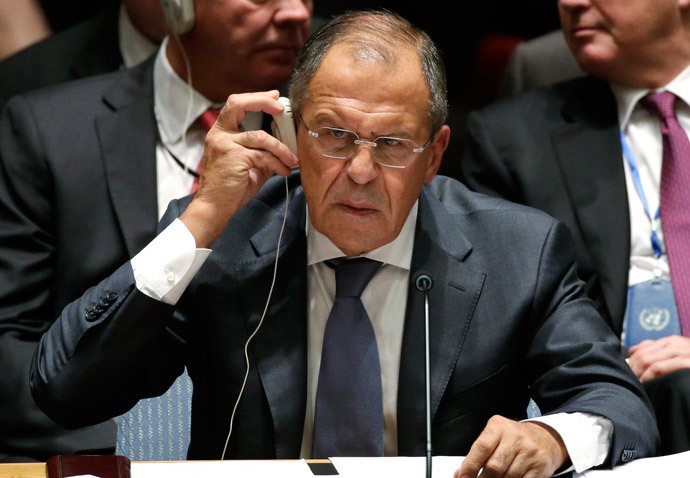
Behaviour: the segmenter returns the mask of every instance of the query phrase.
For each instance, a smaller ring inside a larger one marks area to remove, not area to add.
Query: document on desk
[[[359,478],[393,476],[397,478],[424,478],[426,474],[426,457],[387,457],[385,458],[331,458],[331,461],[337,470],[340,478]],[[434,456],[432,462],[432,478],[453,478],[454,473],[461,464],[465,457]]]
[[[257,461],[228,460],[224,461],[149,462],[132,462],[131,467],[131,478],[187,478],[192,477],[215,478],[243,477],[250,478],[314,478],[315,475],[304,460],[265,460]],[[394,476],[398,478],[424,478],[426,471],[426,457],[390,457],[388,458],[331,458],[332,462],[338,472],[338,478],[379,478],[383,476]],[[439,456],[433,458],[432,471],[433,478],[452,478],[455,471],[462,463],[463,457],[449,457]]]
[[[675,478],[686,477],[689,475],[690,463],[690,452],[676,454],[667,456],[639,459],[633,461],[624,465],[618,466],[611,470],[592,470],[581,473],[574,473],[572,478],[647,478],[652,477]]]
[[[227,460],[223,461],[196,461],[174,462],[132,462],[131,467],[132,478],[188,478],[192,477],[215,478],[243,477],[252,478],[314,478],[313,474],[304,460],[264,460],[258,461],[246,460]]]

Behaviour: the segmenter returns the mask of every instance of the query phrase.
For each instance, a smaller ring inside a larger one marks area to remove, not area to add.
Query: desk
[[[0,478],[46,478],[45,471],[45,463],[10,463],[6,464],[0,464]]]
[[[613,470],[589,471],[582,474],[575,474],[576,478],[636,478],[654,476],[662,476],[666,478],[687,478],[690,467],[690,451],[670,456],[635,460],[628,464],[618,467]],[[361,472],[361,464],[367,460],[371,460],[364,468],[370,471],[377,471],[373,476],[385,476],[389,473],[382,473],[383,469],[393,472],[393,476],[405,477],[409,476],[424,477],[424,457],[404,458],[332,459],[343,477],[364,476]],[[45,463],[25,463],[23,464],[0,464],[0,478],[45,478]],[[452,478],[452,472],[458,465],[459,457],[434,457],[434,477]],[[145,478],[150,474],[145,472],[155,462],[134,462],[133,467],[133,478]],[[181,469],[176,471],[189,471],[187,467],[195,465],[191,462],[179,462]],[[167,466],[175,466],[175,462],[163,462]],[[355,463],[360,473],[353,472]],[[193,462],[202,465],[214,462]],[[232,462],[225,462],[230,467],[234,466]],[[242,462],[235,462],[237,466]],[[183,473],[186,477],[190,474]],[[228,476],[227,472],[222,476]]]

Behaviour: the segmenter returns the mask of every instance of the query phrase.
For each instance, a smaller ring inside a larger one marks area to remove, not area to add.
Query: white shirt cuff
[[[135,280],[137,289],[149,297],[171,305],[175,305],[211,252],[210,249],[196,248],[196,243],[193,236],[181,220],[175,219],[168,227],[131,260]]]
[[[613,423],[605,417],[587,413],[579,412],[577,413],[560,413],[533,418],[523,421],[535,421],[543,423],[554,429],[560,436],[564,443],[573,466],[564,472],[569,471],[574,468],[576,472],[581,472],[603,463],[608,454],[613,430]]]

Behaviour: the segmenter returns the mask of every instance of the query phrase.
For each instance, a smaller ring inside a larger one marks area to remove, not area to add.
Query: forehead
[[[428,123],[428,112],[429,90],[420,62],[418,53],[410,47],[404,47],[395,52],[395,56],[389,61],[374,53],[369,53],[351,45],[339,42],[327,52],[309,84],[308,98],[305,107],[318,112],[331,112],[335,115],[374,119],[384,122],[388,120],[414,123],[417,128],[422,124]]]

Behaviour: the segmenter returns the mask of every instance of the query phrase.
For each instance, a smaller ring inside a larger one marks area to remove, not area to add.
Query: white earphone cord
[[[245,344],[244,351],[246,371],[242,385],[233,409],[230,421],[229,430],[221,457],[223,461],[225,456],[232,432],[235,414],[246,386],[250,369],[250,364],[248,354],[248,346],[260,329],[262,325],[270,303],[277,275],[278,263],[280,248],[288,211],[289,193],[288,179],[285,177],[286,200],[284,216],[278,240],[272,281],[266,303],[260,320],[255,330],[250,336]],[[192,78],[190,62],[177,34],[171,33],[180,48],[185,64],[187,76],[188,92],[188,101],[184,125],[188,124],[190,119],[193,96]],[[186,145],[186,128],[183,128],[182,135],[182,143]]]
[[[232,432],[235,414],[243,394],[247,382],[250,369],[250,364],[248,354],[248,346],[260,329],[262,325],[268,309],[276,280],[278,267],[280,248],[288,211],[289,197],[289,189],[287,176],[285,179],[285,183],[286,199],[284,215],[278,240],[272,280],[269,292],[261,318],[255,330],[249,337],[245,344],[244,351],[246,371],[243,382],[232,412],[230,422],[229,429],[224,448],[220,459],[224,460],[225,456]]]

